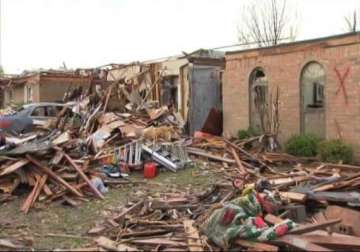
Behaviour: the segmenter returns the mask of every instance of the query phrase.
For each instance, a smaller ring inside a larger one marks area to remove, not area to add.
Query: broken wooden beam
[[[186,149],[189,154],[191,154],[208,158],[212,160],[234,164],[236,163],[236,161],[232,159],[225,158],[215,155],[210,154],[203,151],[192,149],[194,148],[188,148]]]
[[[279,192],[279,193],[281,197],[291,201],[298,202],[304,203],[303,202],[305,201],[306,197],[306,195],[301,193],[291,192]]]
[[[3,176],[13,172],[26,165],[30,162],[28,161],[30,160],[22,159],[18,161],[5,168],[1,170],[0,175],[1,176]]]
[[[258,162],[261,165],[265,168],[269,169],[271,171],[273,170],[267,165],[259,159],[257,158],[253,155],[236,145],[231,142],[225,138],[223,138],[223,141],[231,147],[242,153],[247,156],[254,161]]]
[[[308,251],[334,251],[332,250],[313,243],[299,236],[295,235],[285,235],[275,240],[274,243],[281,243],[297,249]]]
[[[81,193],[73,187],[63,179],[54,172],[49,168],[44,165],[43,165],[38,161],[28,154],[27,153],[26,157],[28,160],[39,168],[49,176],[55,180],[60,183],[69,190],[76,195],[80,197],[83,197],[83,194]]]
[[[305,234],[307,235],[302,235],[301,238],[313,243],[323,246],[328,247],[335,249],[354,249],[359,250],[360,248],[360,238],[356,236],[350,236],[344,235],[340,237],[338,237],[330,235],[325,235]]]
[[[276,252],[278,251],[278,247],[274,245],[267,244],[265,243],[246,240],[237,239],[235,242],[235,244],[245,248],[249,250],[250,251],[263,251]]]
[[[141,200],[132,206],[124,210],[118,215],[113,218],[113,220],[118,222],[120,220],[124,217],[125,217],[125,215],[130,213],[134,210],[138,209],[138,208],[142,207],[142,206],[144,202],[144,200]]]
[[[70,158],[70,156],[65,153],[64,152],[64,156],[73,167],[85,181],[93,192],[94,192],[97,197],[101,199],[104,199],[104,197],[100,191],[96,188],[85,174],[80,167],[78,167],[76,163]]]
[[[331,220],[320,223],[313,224],[303,225],[288,232],[288,234],[302,234],[313,231],[325,228],[339,223],[343,220],[339,219],[334,219],[336,220]]]
[[[247,172],[240,159],[235,149],[231,145],[230,147],[231,151],[234,158],[237,164],[239,169],[238,169],[241,175],[245,176],[247,173]]]
[[[183,221],[185,232],[187,235],[187,239],[189,251],[194,252],[199,251],[203,251],[204,249],[203,245],[202,244],[198,230],[194,227],[194,221],[192,220],[185,220]]]

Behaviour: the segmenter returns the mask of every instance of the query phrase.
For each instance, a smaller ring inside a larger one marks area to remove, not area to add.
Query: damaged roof
[[[230,55],[244,53],[256,51],[261,51],[279,49],[288,47],[295,46],[312,43],[319,43],[324,42],[330,40],[340,39],[350,37],[358,37],[359,39],[358,43],[360,43],[360,36],[360,32],[350,32],[352,33],[347,33],[330,36],[313,39],[303,40],[299,41],[280,44],[273,46],[264,47],[260,47],[248,49],[229,51],[226,52],[225,55]]]

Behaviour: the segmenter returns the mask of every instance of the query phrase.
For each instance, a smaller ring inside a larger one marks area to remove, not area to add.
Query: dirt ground
[[[27,193],[10,202],[5,203],[0,206],[0,236],[3,238],[16,237],[27,237],[33,241],[33,247],[36,249],[60,249],[81,248],[87,246],[93,238],[87,235],[87,231],[95,225],[96,221],[101,221],[105,215],[115,209],[119,209],[130,199],[140,198],[151,195],[155,196],[162,192],[188,191],[191,192],[204,190],[216,182],[221,182],[219,176],[207,167],[206,163],[199,162],[177,173],[166,171],[160,172],[156,178],[149,180],[144,179],[141,173],[132,173],[128,179],[139,183],[122,186],[121,188],[110,188],[104,200],[93,199],[88,202],[84,202],[80,206],[76,208],[55,202],[49,204],[39,203],[26,215],[20,211],[20,207]],[[70,237],[59,237],[65,235]]]

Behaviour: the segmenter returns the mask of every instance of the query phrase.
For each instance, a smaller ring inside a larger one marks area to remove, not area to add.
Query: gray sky
[[[25,69],[48,68],[58,68],[64,61],[69,68],[84,67],[94,67],[109,63],[125,63],[137,60],[144,60],[177,54],[184,50],[188,52],[201,48],[210,48],[237,43],[237,26],[242,7],[247,0],[2,0],[2,21],[1,25],[2,35],[2,63],[6,73],[18,73]],[[307,39],[331,35],[345,32],[344,16],[350,14],[353,9],[360,9],[360,0],[289,0],[292,7],[297,9],[299,16],[299,28],[298,39]]]

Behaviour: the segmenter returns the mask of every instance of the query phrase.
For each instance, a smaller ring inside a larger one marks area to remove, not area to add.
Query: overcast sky
[[[190,52],[199,48],[210,48],[237,43],[237,26],[242,7],[247,0],[1,0],[1,43],[2,51],[1,60],[6,73],[18,73],[25,69],[48,68],[58,68],[64,61],[69,68],[84,67],[94,67],[109,63],[125,63],[138,60],[145,60],[178,54],[182,51]],[[298,39],[305,39],[326,36],[345,32],[344,16],[350,14],[353,9],[360,9],[360,0],[289,0],[291,6],[296,8],[299,15],[299,25]]]

